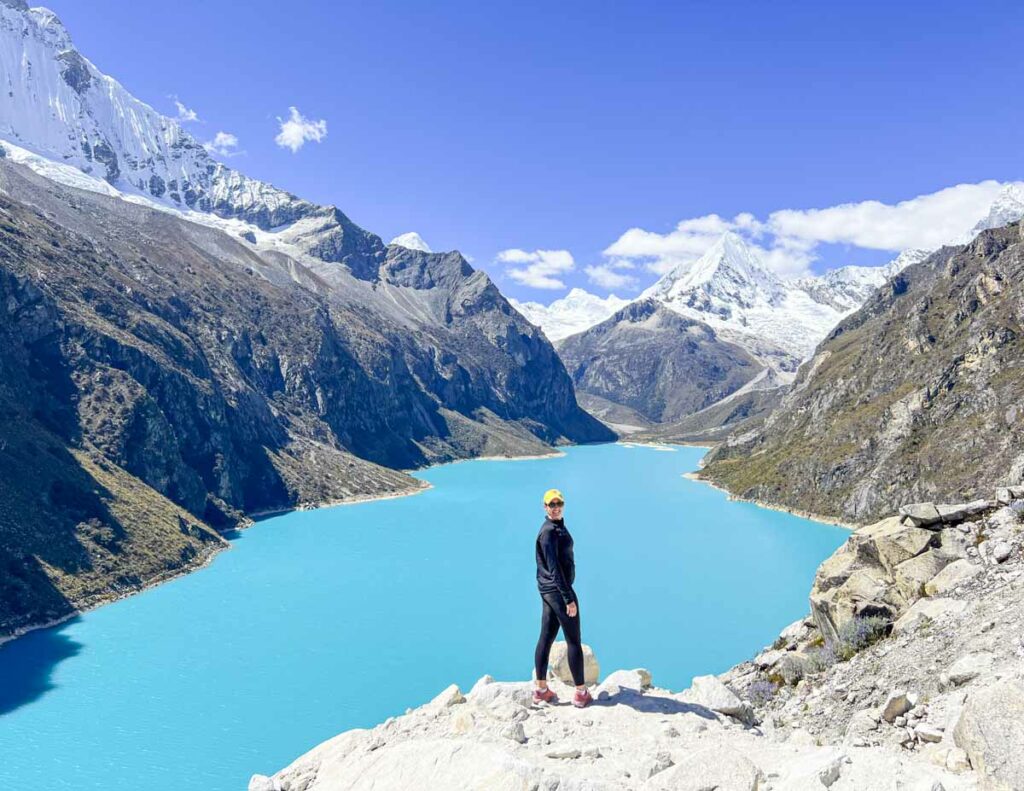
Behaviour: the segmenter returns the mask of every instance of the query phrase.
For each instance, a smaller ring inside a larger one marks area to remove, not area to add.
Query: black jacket
[[[537,582],[540,593],[558,593],[567,605],[576,601],[576,595],[572,588],[575,576],[575,569],[573,547],[573,540],[562,520],[555,521],[548,519],[542,524],[536,543]]]

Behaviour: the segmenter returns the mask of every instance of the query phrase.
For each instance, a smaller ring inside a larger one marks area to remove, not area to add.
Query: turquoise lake
[[[205,789],[245,789],[252,772],[271,774],[340,730],[369,726],[425,702],[453,681],[466,690],[486,672],[501,680],[529,679],[541,608],[535,585],[534,539],[543,518],[540,495],[553,485],[566,492],[566,523],[574,537],[583,641],[593,647],[603,671],[646,666],[658,686],[682,690],[694,675],[719,672],[752,655],[808,609],[807,597],[817,565],[845,540],[848,531],[745,503],[729,502],[723,493],[681,475],[697,468],[703,449],[680,446],[667,450],[613,444],[569,448],[563,457],[535,460],[462,462],[417,473],[434,487],[416,496],[282,515],[244,531],[206,568],[0,647],[0,780],[4,786],[31,789]]]

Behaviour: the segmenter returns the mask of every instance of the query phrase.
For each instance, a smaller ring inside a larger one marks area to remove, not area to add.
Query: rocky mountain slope
[[[740,347],[723,341],[705,324],[684,318],[656,301],[650,299],[631,303],[603,322],[582,333],[570,337],[559,344],[558,350],[582,402],[607,421],[600,408],[592,408],[588,399],[592,397],[626,407],[650,424],[673,421],[702,409],[736,391],[759,373],[764,367]]]
[[[810,597],[812,614],[787,627],[771,647],[720,676],[701,676],[680,693],[656,687],[647,670],[618,670],[602,679],[595,654],[587,648],[586,675],[596,702],[585,710],[573,709],[563,643],[552,652],[552,685],[564,703],[532,704],[530,681],[497,681],[486,675],[465,695],[453,684],[428,703],[372,728],[347,731],[313,749],[271,777],[254,774],[249,791],[297,791],[415,787],[425,789],[513,788],[792,791],[827,788],[837,791],[1021,791],[1024,787],[1024,761],[1019,747],[1024,737],[1024,641],[1024,487],[998,490],[992,500],[947,506],[921,504],[857,532],[820,568]]]
[[[200,562],[222,544],[216,532],[241,524],[247,514],[368,495],[417,491],[420,483],[397,470],[474,454],[544,454],[550,443],[610,438],[612,434],[577,406],[571,383],[549,342],[510,307],[484,273],[473,271],[457,253],[431,254],[395,246],[386,249],[370,282],[335,264],[265,252],[223,233],[138,204],[61,186],[0,157],[0,363],[2,378],[0,555],[0,633],[52,619]]]
[[[1024,478],[1024,431],[1019,406],[1024,400],[1024,311],[1024,242],[1019,224],[983,232],[967,246],[942,249],[923,262],[905,269],[829,335],[800,373],[792,389],[759,430],[732,438],[711,454],[700,475],[742,496],[862,524],[892,510],[902,501],[972,497],[996,485],[1020,483]]]

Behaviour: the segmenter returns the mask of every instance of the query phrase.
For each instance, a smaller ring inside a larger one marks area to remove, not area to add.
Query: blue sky
[[[239,141],[231,165],[317,202],[336,204],[360,224],[386,238],[415,229],[436,250],[458,248],[495,276],[506,294],[548,302],[575,284],[604,295],[585,269],[615,261],[620,275],[634,278],[632,292],[655,279],[650,256],[604,254],[632,227],[671,240],[678,223],[717,214],[726,228],[745,212],[764,227],[779,210],[802,210],[870,200],[893,204],[959,184],[1021,179],[1022,77],[1020,50],[1024,3],[530,3],[310,2],[187,0],[159,4],[122,0],[49,0],[84,54],[140,98],[173,116],[175,95],[202,120],[188,125],[199,140],[230,132]],[[878,244],[901,244],[915,233],[880,241],[863,232],[813,231],[813,248],[780,268],[882,262],[892,256]],[[507,249],[568,252],[573,267],[556,273],[562,289],[539,289],[514,281],[496,256]],[[327,135],[292,152],[273,140],[292,106],[309,120],[326,122]],[[954,209],[984,201],[992,188],[943,197],[906,221],[933,224]],[[834,222],[866,222],[864,213],[847,213]]]

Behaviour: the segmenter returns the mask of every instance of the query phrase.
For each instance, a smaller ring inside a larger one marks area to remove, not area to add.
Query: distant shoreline
[[[788,508],[781,505],[752,498],[747,498],[733,494],[723,487],[703,478],[698,477],[697,471],[683,473],[682,477],[711,487],[726,494],[728,500],[739,502],[747,502],[762,508],[786,513],[810,520],[843,528],[852,532],[858,530],[861,526],[844,522],[835,518],[812,513],[800,509]]]

